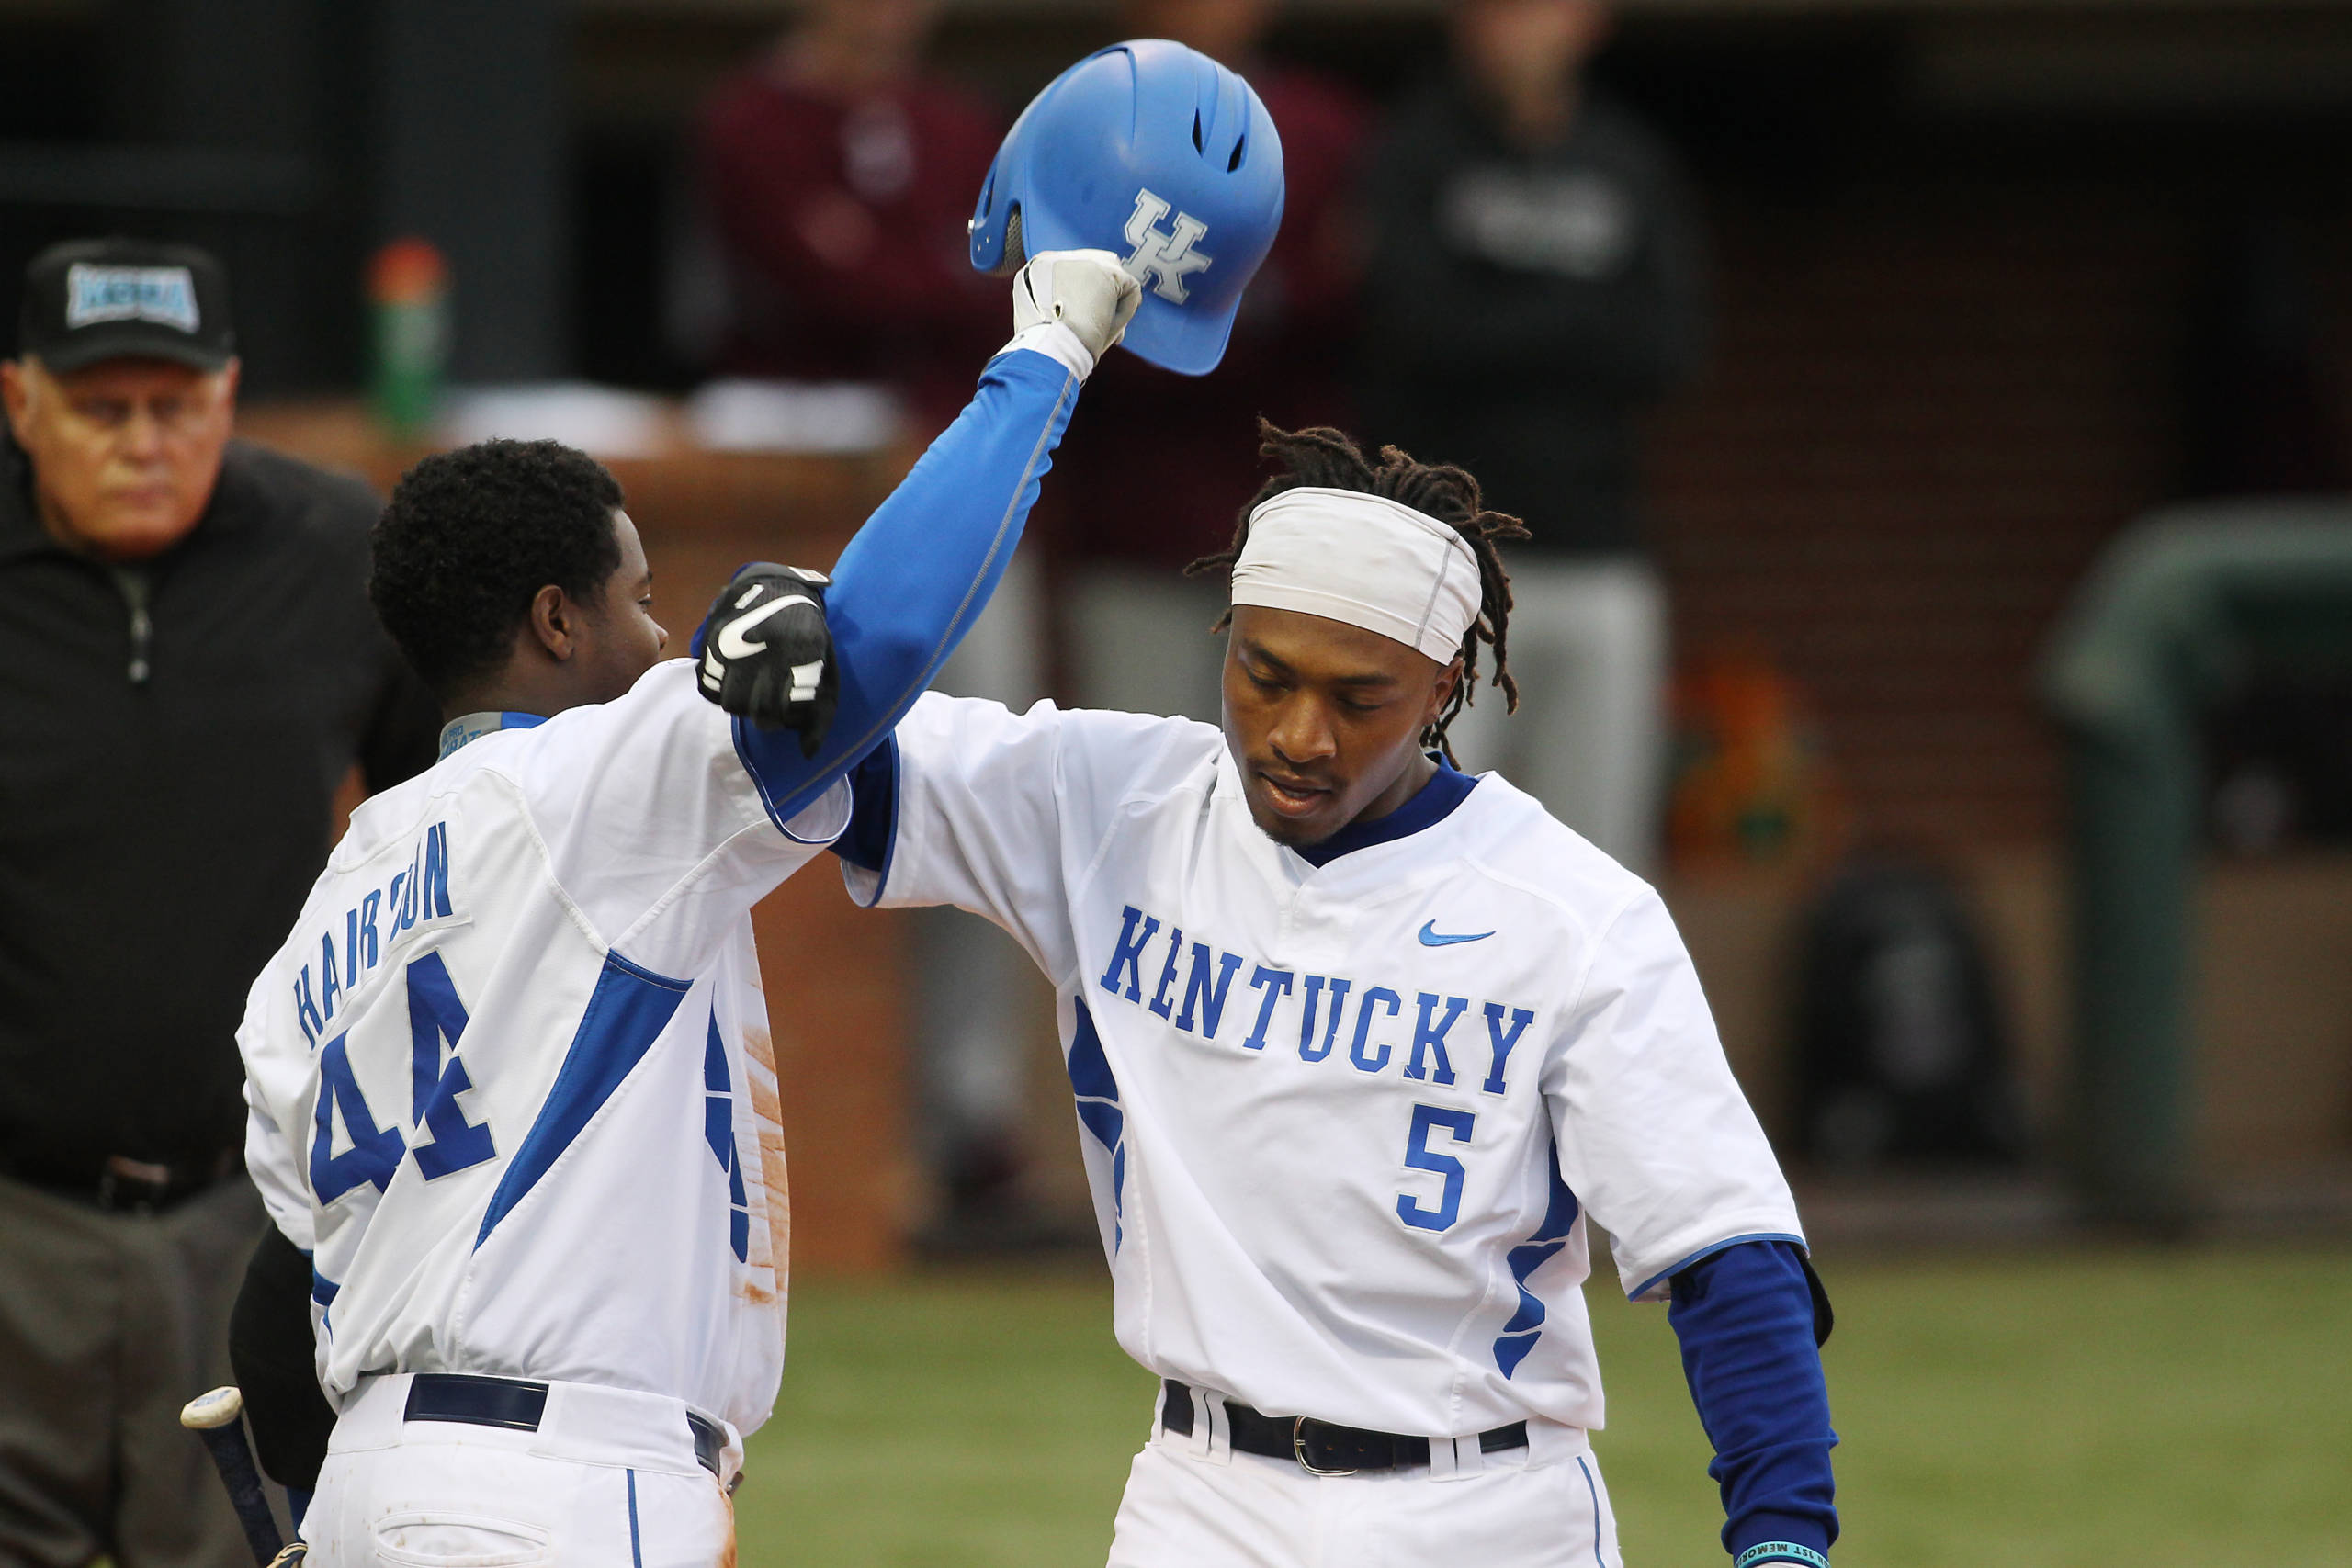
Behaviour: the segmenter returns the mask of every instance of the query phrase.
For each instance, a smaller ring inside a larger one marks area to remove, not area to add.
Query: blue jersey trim
[[[495,1228],[530,1192],[586,1127],[668,1025],[690,988],[690,982],[666,977],[632,963],[616,952],[607,952],[605,965],[549,1094],[523,1143],[510,1161],[482,1218],[474,1246],[478,1249]]]
[[[447,758],[475,739],[506,729],[530,728],[545,722],[547,716],[514,711],[470,713],[450,721],[440,731],[436,760]]]
[[[1555,1162],[1549,1172],[1550,1193],[1546,1214],[1526,1243],[1512,1248],[1505,1258],[1520,1291],[1520,1308],[1505,1327],[1506,1334],[1540,1326],[1546,1317],[1544,1304],[1526,1289],[1526,1282],[1532,1273],[1563,1249],[1580,1208],[1577,1199],[1558,1175]]]
[[[1462,773],[1440,754],[1431,754],[1439,770],[1415,795],[1393,811],[1371,821],[1355,820],[1319,843],[1293,849],[1300,857],[1319,869],[1342,855],[1409,836],[1439,823],[1469,797],[1478,781],[1475,775]]]
[[[730,1249],[739,1263],[748,1261],[749,1218],[747,1190],[734,1134],[731,1079],[714,1007],[709,1016],[705,1050],[705,1139],[719,1167],[729,1179],[729,1228]]]
[[[754,784],[770,820],[786,839],[802,845],[825,846],[833,841],[831,838],[806,838],[790,826],[799,814],[825,798],[822,790],[811,795],[805,779],[789,798],[804,803],[787,816],[771,786],[771,778],[785,781],[785,787],[792,790],[791,773],[805,770],[797,732],[784,729],[767,730],[738,716],[730,723],[732,742],[740,762]],[[816,781],[830,789],[834,775],[828,774]]]
[[[1580,1455],[1577,1461],[1579,1469],[1587,1483],[1592,1508],[1594,1529],[1593,1551],[1597,1568],[1608,1568],[1602,1551],[1601,1509],[1599,1501],[1597,1485],[1586,1459]]]
[[[863,908],[872,908],[883,898],[894,862],[901,776],[901,764],[895,733],[858,762],[849,774],[853,801],[850,827],[831,845],[832,852],[849,866],[872,875],[871,890],[851,886],[852,897]]]
[[[633,1568],[642,1568],[643,1562],[635,1470],[631,1468],[626,1471],[629,1525]]]
[[[1734,1247],[1755,1242],[1781,1242],[1790,1244],[1809,1254],[1809,1249],[1804,1236],[1783,1233],[1756,1233],[1735,1236],[1708,1246],[1652,1276],[1627,1292],[1629,1299],[1638,1301],[1657,1286],[1678,1273],[1705,1259]]]
[[[1492,1347],[1498,1367],[1508,1380],[1540,1338],[1547,1310],[1527,1284],[1531,1275],[1561,1251],[1581,1209],[1578,1201],[1559,1173],[1556,1145],[1547,1161],[1549,1193],[1545,1214],[1527,1241],[1510,1249],[1505,1258],[1518,1290],[1518,1306]]]
[[[1080,1122],[1111,1156],[1114,1224],[1114,1251],[1123,1243],[1125,1153],[1124,1145],[1124,1113],[1119,1105],[1118,1087],[1096,1028],[1083,1001],[1073,998],[1074,1031],[1066,1066]]]

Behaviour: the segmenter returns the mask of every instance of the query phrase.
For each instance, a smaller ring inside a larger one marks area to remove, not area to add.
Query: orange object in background
[[[1668,818],[1668,851],[1678,870],[1726,866],[1819,863],[1832,855],[1842,834],[1843,811],[1795,685],[1765,655],[1754,650],[1720,650],[1700,656],[1677,674],[1673,696],[1676,728],[1674,772]]]
[[[427,241],[414,237],[394,240],[378,251],[369,267],[368,292],[374,324],[373,397],[377,413],[395,437],[409,441],[423,435],[433,416],[448,358],[451,340],[447,267],[440,252]]]

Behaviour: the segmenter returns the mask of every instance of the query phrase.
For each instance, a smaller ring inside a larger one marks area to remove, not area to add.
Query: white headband
[[[1385,497],[1336,489],[1304,487],[1280,491],[1252,512],[1246,543],[1231,571],[1231,604],[1300,611],[1360,626],[1415,649],[1441,664],[1451,663],[1479,612],[1483,584],[1476,555],[1455,528]]]

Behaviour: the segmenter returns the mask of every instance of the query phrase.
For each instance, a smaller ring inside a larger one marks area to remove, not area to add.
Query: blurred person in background
[[[231,439],[239,372],[222,268],[202,251],[123,241],[53,246],[29,265],[16,357],[0,365],[0,725],[14,739],[0,750],[0,1562],[66,1568],[108,1553],[127,1567],[242,1563],[249,1551],[203,1450],[176,1422],[183,1402],[228,1377],[224,1325],[263,1215],[241,1161],[245,1113],[234,1033],[252,978],[274,949],[328,852],[337,791],[355,765],[376,789],[430,763],[437,719],[431,699],[373,623],[365,596],[368,535],[379,503],[364,485]]]
[[[705,230],[718,240],[727,317],[715,367],[729,373],[797,379],[883,382],[902,396],[923,437],[945,423],[969,395],[969,365],[986,356],[1001,336],[1001,287],[971,269],[966,225],[1005,123],[989,105],[921,66],[940,7],[937,0],[806,0],[797,24],[763,57],[721,85],[702,113],[695,175]],[[919,1140],[940,1192],[942,1212],[924,1239],[949,1249],[1024,1245],[1041,1235],[1021,1188],[1025,962],[993,929],[928,911],[915,921],[914,1039],[922,1110]],[[1027,557],[1016,558],[987,611],[938,678],[942,689],[1023,707],[1046,694],[1047,631],[1037,573]]]
[[[922,69],[922,54],[939,14],[939,0],[804,0],[797,24],[760,58],[722,83],[703,109],[696,136],[695,182],[722,267],[727,304],[714,369],[739,375],[888,383],[908,397],[924,436],[945,425],[968,395],[968,366],[994,347],[1001,334],[1001,290],[968,265],[965,226],[1004,123],[986,103]]]
[[[1356,323],[1355,217],[1351,199],[1370,116],[1348,87],[1317,73],[1272,62],[1259,50],[1281,7],[1278,0],[1129,0],[1121,15],[1127,34],[1182,41],[1241,73],[1267,106],[1282,141],[1287,197],[1281,230],[1237,320],[1226,357],[1214,378],[1189,378],[1156,368],[1131,355],[1114,356],[1080,416],[1086,435],[1067,472],[1061,602],[1068,686],[1079,705],[1217,719],[1222,645],[1207,630],[1226,609],[1218,586],[1182,578],[1183,566],[1226,547],[1235,509],[1261,482],[1253,446],[1259,415],[1286,428],[1351,423],[1345,385]],[[1138,497],[1148,497],[1156,526],[1138,531],[1129,522]]]
[[[1453,733],[1465,767],[1501,767],[1562,819],[1636,873],[1653,873],[1661,804],[1668,636],[1664,587],[1648,554],[1639,494],[1638,416],[1699,370],[1707,333],[1707,268],[1702,227],[1669,151],[1640,120],[1586,85],[1583,68],[1611,29],[1610,8],[1595,0],[1450,0],[1453,70],[1396,114],[1370,162],[1364,397],[1368,429],[1422,460],[1460,464],[1479,473],[1494,506],[1524,518],[1533,536],[1511,551],[1516,662],[1534,695],[1510,725],[1494,702],[1471,708]]]

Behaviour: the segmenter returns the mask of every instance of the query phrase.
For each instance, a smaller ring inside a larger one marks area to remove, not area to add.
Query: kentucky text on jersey
[[[1453,1088],[1459,1080],[1453,1055],[1460,1052],[1484,1093],[1506,1095],[1510,1057],[1534,1016],[1533,1010],[1487,999],[1476,1008],[1484,1022],[1483,1040],[1474,1025],[1454,1032],[1471,1011],[1474,998],[1420,989],[1409,981],[1360,985],[1355,978],[1281,969],[1186,936],[1181,928],[1127,904],[1099,986],[1106,992],[1151,1011],[1178,1030],[1217,1040],[1237,978],[1248,968],[1247,988],[1257,993],[1252,1025],[1238,1047],[1252,1052],[1294,1044],[1301,1060],[1329,1061],[1346,1043],[1343,1060],[1363,1074],[1380,1074],[1396,1068],[1404,1078]],[[1407,995],[1414,998],[1409,1048],[1400,1040]],[[1342,1029],[1353,1001],[1352,1026]]]
[[[1738,1239],[1801,1237],[1785,1183],[1724,1055],[1694,969],[1661,899],[1499,776],[1486,775],[1420,828],[1317,861],[1293,853],[1259,830],[1222,732],[1206,723],[1038,705],[1024,713],[933,693],[916,704],[860,783],[857,818],[842,852],[854,895],[888,906],[949,905],[983,914],[1013,934],[1050,979],[1122,1347],[1150,1372],[1268,1413],[1451,1438],[1524,1419],[1589,1429],[1606,1417],[1581,1288],[1589,1265],[1586,1222],[1605,1227],[1628,1296],[1660,1297],[1674,1271]]]
[[[435,822],[421,835],[406,869],[393,874],[385,889],[371,891],[321,934],[317,962],[302,965],[293,984],[297,1019],[307,1043],[315,1050],[336,1014],[339,1002],[388,959],[395,944],[414,929],[454,915],[449,886],[449,860],[447,822]]]

